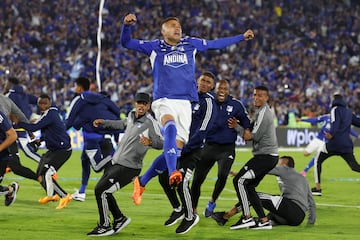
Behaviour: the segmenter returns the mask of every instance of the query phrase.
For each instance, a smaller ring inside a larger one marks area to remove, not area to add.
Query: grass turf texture
[[[171,207],[156,178],[149,183],[143,196],[142,205],[134,206],[131,197],[133,189],[132,183],[117,192],[115,196],[120,207],[124,214],[132,220],[128,226],[116,235],[105,237],[111,239],[253,239],[289,239],[293,240],[312,239],[358,239],[359,234],[358,227],[360,212],[360,174],[352,171],[341,158],[332,157],[323,164],[322,184],[323,196],[314,198],[317,204],[317,221],[315,226],[306,226],[306,219],[303,224],[297,227],[283,226],[277,226],[270,230],[256,231],[247,229],[237,230],[230,230],[229,227],[238,220],[239,215],[234,217],[223,227],[217,225],[213,219],[208,219],[203,216],[204,209],[213,189],[216,177],[217,165],[214,166],[203,186],[198,208],[200,216],[200,221],[191,231],[184,235],[176,235],[175,230],[178,224],[167,228],[163,225],[172,211]],[[96,225],[99,220],[93,189],[100,175],[92,171],[85,202],[72,201],[64,210],[55,210],[58,203],[51,202],[45,205],[38,204],[38,198],[45,196],[45,192],[37,182],[22,178],[11,173],[7,174],[1,184],[6,185],[15,180],[19,182],[20,186],[16,202],[8,207],[0,206],[1,217],[0,224],[2,228],[2,239],[29,239],[33,240],[40,239],[71,240],[96,238],[86,236]],[[80,164],[80,151],[74,151],[72,156],[59,172],[58,183],[71,194],[80,184],[81,169]],[[230,176],[225,188],[217,202],[216,211],[229,210],[237,200]],[[280,155],[292,155],[295,159],[297,171],[301,171],[310,159],[303,157],[302,151],[292,151],[288,149],[281,149]],[[279,192],[275,177],[267,175],[259,186],[257,190],[275,194]],[[242,149],[237,154],[233,169],[237,171],[251,156],[251,151]],[[159,152],[151,149],[146,156],[143,171],[148,168],[152,160]],[[32,161],[21,155],[22,164],[36,170],[36,164]],[[313,187],[313,169],[311,169],[307,177],[311,187]],[[360,162],[360,148],[355,148],[355,155]]]

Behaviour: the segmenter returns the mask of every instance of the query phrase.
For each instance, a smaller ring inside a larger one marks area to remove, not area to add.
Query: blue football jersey
[[[185,37],[180,39],[179,43],[175,46],[169,45],[163,40],[155,40],[149,41],[133,39],[131,37],[131,27],[127,25],[123,25],[121,36],[121,42],[124,47],[141,52],[149,56],[153,72],[153,82],[154,80],[153,96],[154,100],[161,98],[178,99],[183,99],[193,101],[198,101],[197,89],[195,71],[195,58],[197,51],[205,51],[209,49],[220,49],[245,39],[242,34],[231,37],[221,38],[214,40],[208,40],[191,37]]]

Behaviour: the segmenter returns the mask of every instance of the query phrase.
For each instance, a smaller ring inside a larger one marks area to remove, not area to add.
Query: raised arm
[[[208,49],[221,49],[244,40],[246,41],[250,40],[254,38],[254,34],[252,30],[247,30],[244,34],[240,34],[235,36],[220,38],[212,40],[207,40],[196,38],[191,38],[190,40],[195,47],[201,51],[204,51]]]
[[[138,39],[133,39],[131,36],[132,26],[135,25],[136,21],[136,16],[133,14],[129,14],[125,16],[122,27],[121,32],[120,38],[121,44],[124,47],[130,49],[150,55],[152,51],[152,46],[151,42],[147,41],[141,41]]]

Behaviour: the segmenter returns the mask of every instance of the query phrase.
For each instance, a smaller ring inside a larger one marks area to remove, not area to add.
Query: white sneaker
[[[231,230],[234,230],[244,228],[248,228],[256,225],[256,223],[252,217],[251,217],[247,219],[246,220],[243,216],[237,221],[239,222],[237,222],[230,227]]]
[[[72,199],[78,201],[84,202],[86,197],[86,194],[84,193],[79,193],[78,189],[76,192],[71,195]]]

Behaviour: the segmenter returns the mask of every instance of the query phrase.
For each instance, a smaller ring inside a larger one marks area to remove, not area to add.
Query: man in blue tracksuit
[[[311,153],[316,152],[316,153],[301,173],[304,177],[317,160],[319,155],[325,144],[328,140],[325,136],[325,132],[328,132],[330,128],[331,123],[330,114],[325,114],[317,117],[305,118],[300,121],[312,123],[310,125],[314,125],[318,123],[321,123],[321,127],[315,138],[311,140],[304,150],[304,156],[309,156]],[[350,130],[350,134],[356,138],[360,139],[360,134],[358,134],[355,130],[351,128]]]
[[[152,109],[156,118],[164,129],[164,154],[166,163],[168,170],[170,184],[179,184],[182,180],[182,174],[176,168],[177,159],[185,143],[188,141],[191,122],[191,102],[197,102],[198,98],[195,71],[195,59],[197,51],[206,51],[210,49],[221,49],[244,40],[251,40],[254,36],[252,30],[247,30],[244,34],[240,34],[235,36],[213,40],[208,40],[191,37],[182,37],[182,29],[179,19],[175,17],[171,17],[164,20],[161,27],[161,33],[164,39],[163,40],[143,41],[145,40],[132,39],[131,34],[132,25],[135,25],[137,19],[134,14],[127,14],[124,19],[121,35],[121,44],[125,47],[146,54],[150,59],[152,67],[154,84]]]
[[[332,156],[341,156],[347,163],[353,171],[360,172],[360,166],[357,162],[354,155],[353,150],[353,144],[352,140],[349,135],[352,124],[360,128],[360,119],[355,116],[352,112],[347,106],[345,102],[342,97],[341,93],[335,92],[331,110],[330,114],[331,124],[329,131],[324,133],[328,141],[325,146],[325,149],[322,150],[315,165],[315,181],[316,187],[312,188],[313,195],[322,195],[320,177],[322,169],[322,163],[327,159]]]
[[[233,121],[234,121],[244,129],[245,129],[244,134],[250,134],[250,120],[247,111],[241,101],[230,96],[229,95],[229,84],[227,80],[220,80],[216,85],[215,91],[216,99],[217,115],[214,123],[211,128],[207,131],[204,149],[203,148],[201,159],[196,167],[191,189],[193,197],[193,206],[196,210],[199,201],[201,184],[205,181],[207,175],[215,163],[217,162],[218,166],[218,175],[212,195],[205,210],[205,217],[210,217],[216,205],[215,202],[224,188],[232,165],[235,159],[235,142],[239,132],[234,128]],[[241,133],[240,135],[246,140],[248,138]]]
[[[45,141],[46,147],[48,151],[42,155],[39,165],[37,169],[37,173],[40,182],[47,194],[47,196],[38,200],[42,205],[51,201],[56,201],[61,200],[57,208],[58,209],[65,208],[71,200],[70,194],[63,190],[54,178],[57,172],[64,163],[70,158],[72,151],[69,134],[66,131],[65,126],[60,116],[57,108],[51,106],[51,100],[49,96],[45,94],[39,96],[38,106],[42,116],[34,123],[27,123],[16,121],[18,127],[21,127],[30,131],[36,131],[41,130],[41,138],[36,141]]]
[[[111,156],[114,150],[111,140],[111,135],[115,132],[111,130],[95,128],[93,125],[93,120],[100,118],[114,120],[119,120],[120,112],[119,107],[103,94],[96,93],[89,91],[90,82],[88,78],[80,77],[75,80],[75,92],[79,94],[72,100],[66,121],[66,129],[73,127],[77,130],[82,129],[84,141],[83,151],[81,156],[82,166],[82,183],[80,189],[72,195],[74,200],[85,201],[86,194],[85,193],[86,188],[90,174],[90,164],[96,173],[100,171],[108,164],[110,164]]]

